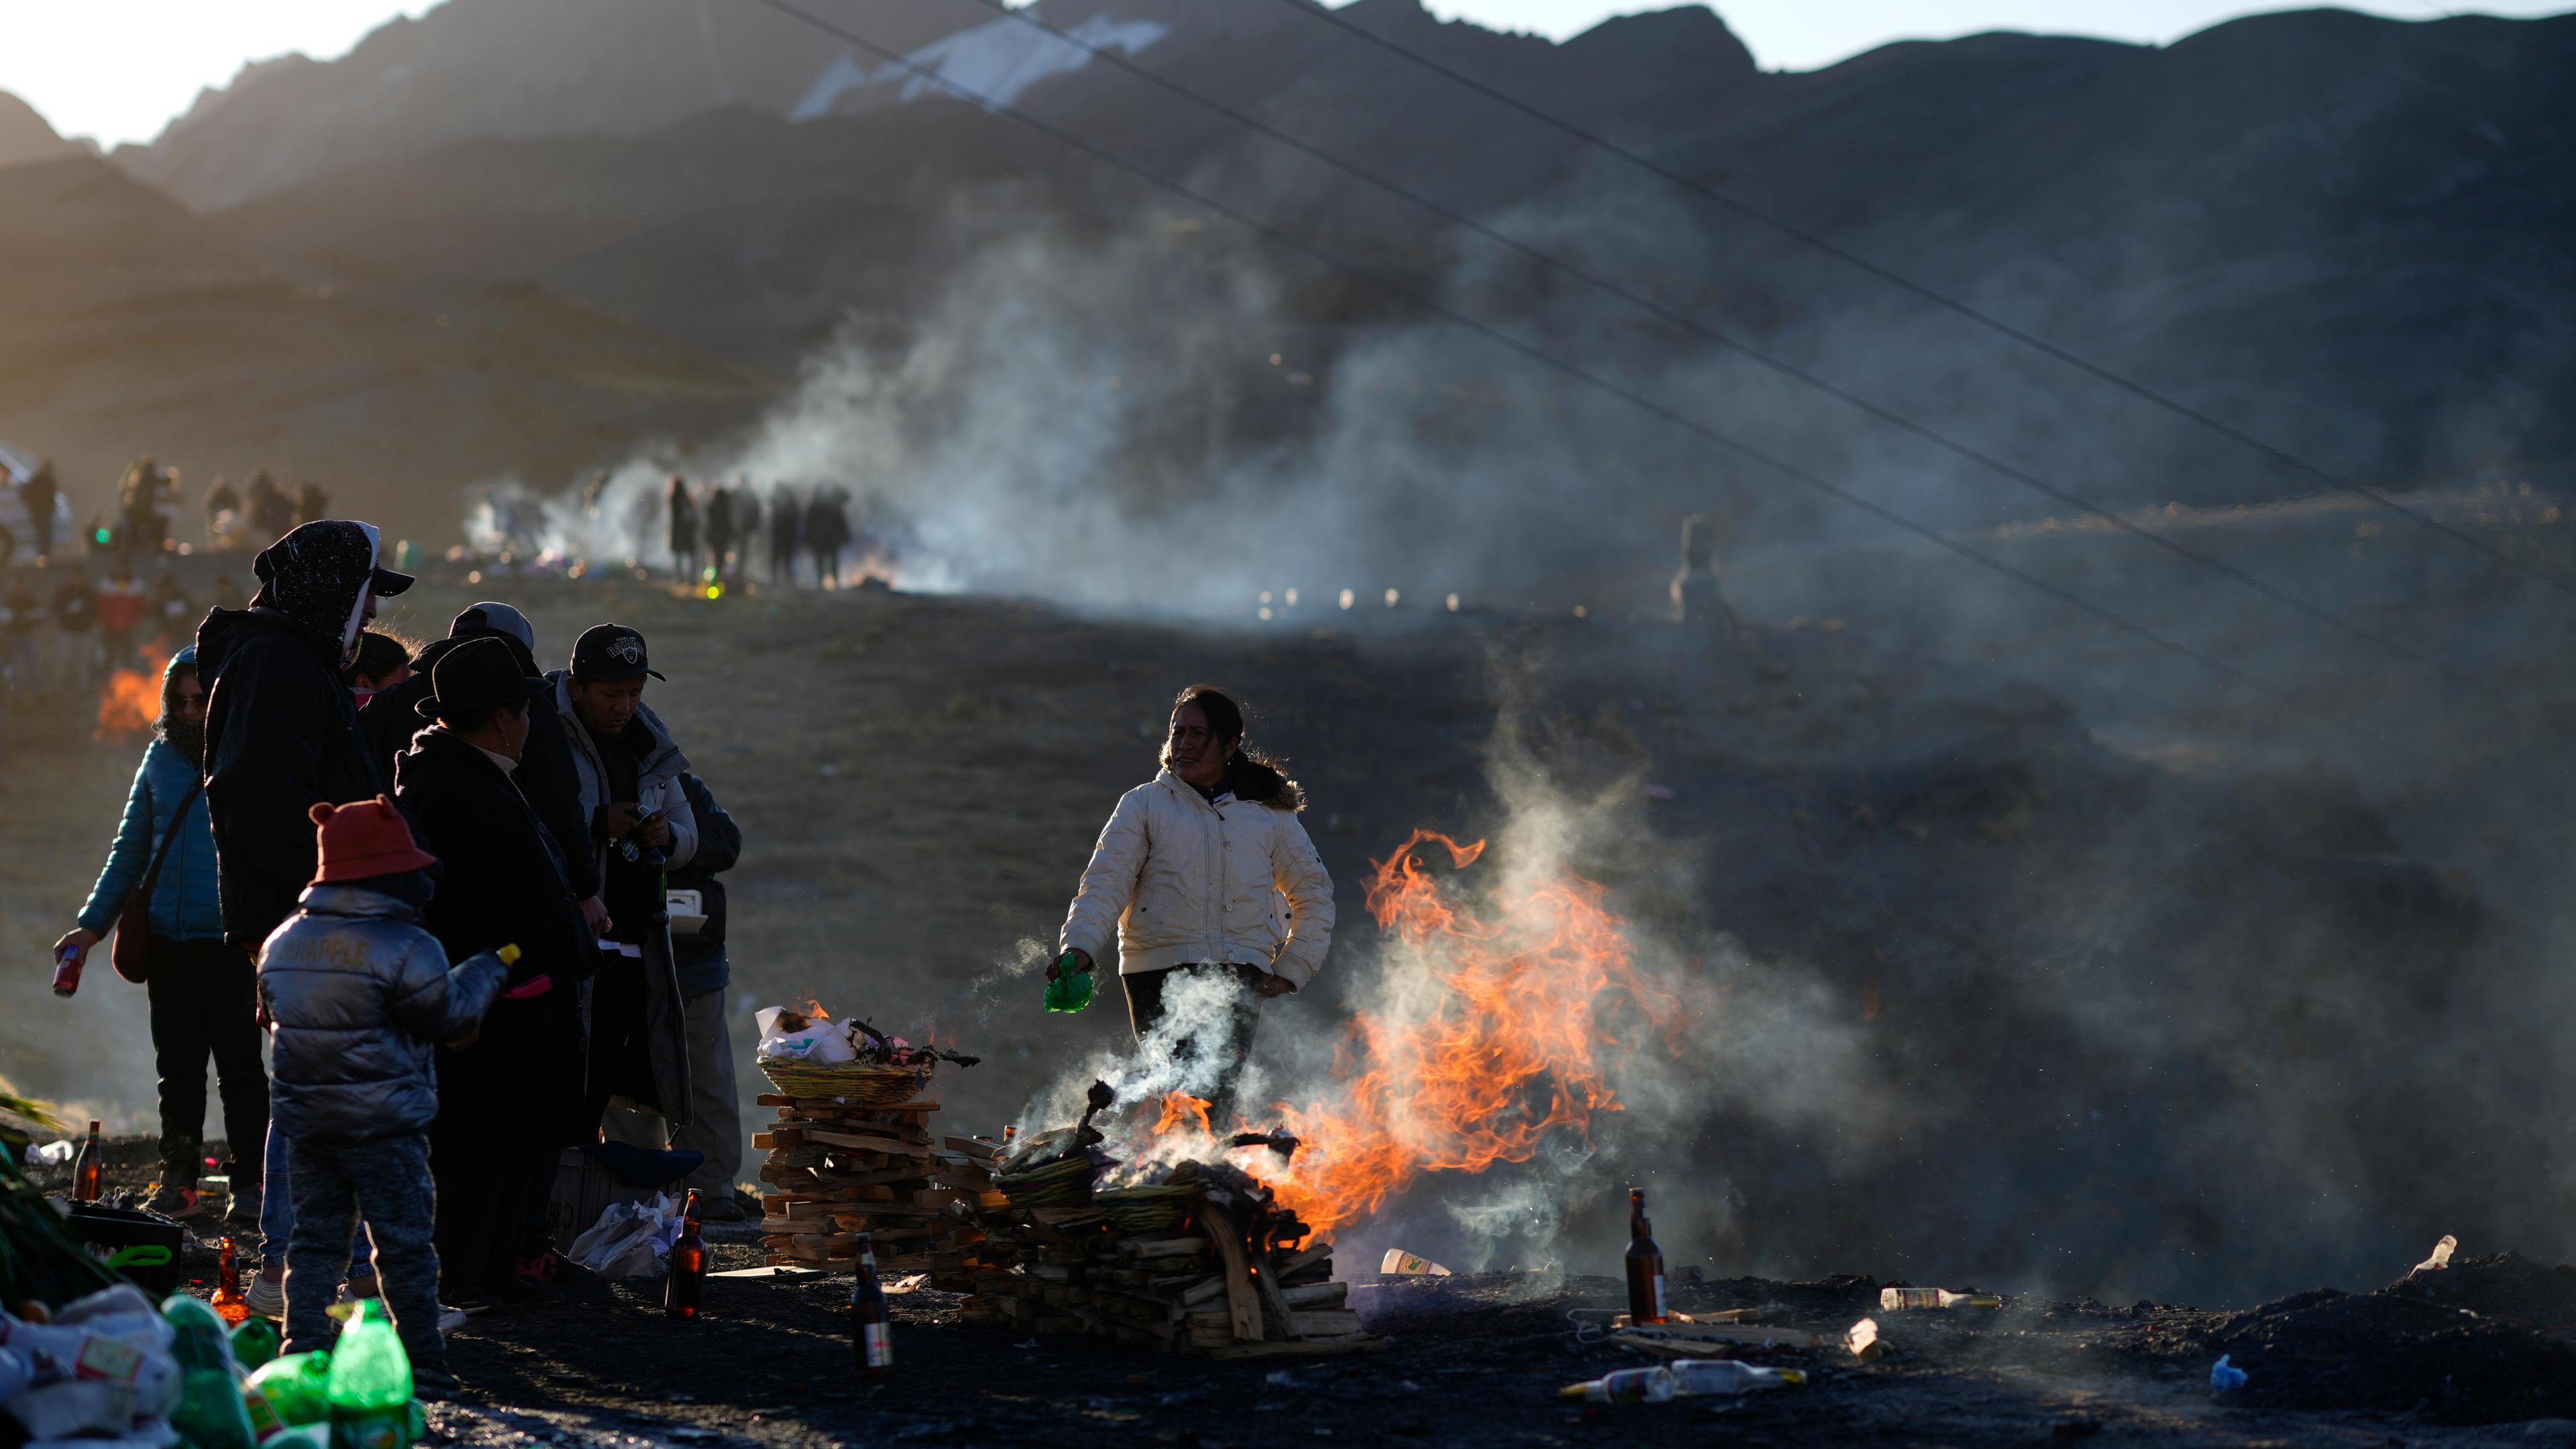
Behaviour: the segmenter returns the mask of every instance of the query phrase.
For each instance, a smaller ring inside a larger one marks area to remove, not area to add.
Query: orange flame
[[[1624,1045],[1613,1028],[1624,1016],[1654,1030],[1675,1053],[1714,1004],[1705,986],[1640,974],[1624,922],[1605,908],[1606,888],[1568,872],[1508,885],[1482,909],[1463,902],[1425,868],[1417,852],[1429,842],[1446,848],[1453,868],[1473,865],[1485,847],[1420,829],[1376,870],[1367,887],[1366,905],[1398,947],[1442,988],[1427,1001],[1356,1018],[1336,1062],[1339,1101],[1276,1105],[1289,1129],[1307,1145],[1291,1162],[1245,1161],[1312,1228],[1324,1232],[1374,1211],[1425,1172],[1482,1172],[1497,1162],[1524,1162],[1560,1127],[1588,1138],[1594,1114],[1620,1110],[1603,1061]]]
[[[128,668],[115,668],[99,694],[93,740],[114,741],[152,727],[161,713],[161,675],[168,665],[166,656],[147,671]]]
[[[1152,1131],[1155,1136],[1164,1136],[1178,1126],[1193,1125],[1200,1134],[1212,1131],[1209,1118],[1211,1102],[1176,1090],[1167,1093],[1163,1099],[1160,1116]]]
[[[805,1002],[802,1014],[815,1021],[825,1021],[831,1019],[829,1012],[817,1001],[809,997]]]

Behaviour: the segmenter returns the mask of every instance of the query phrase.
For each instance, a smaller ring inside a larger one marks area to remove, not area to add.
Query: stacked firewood
[[[1035,1139],[997,1164],[996,1184],[1009,1206],[981,1214],[984,1233],[964,1310],[968,1321],[1111,1338],[1170,1351],[1233,1358],[1339,1354],[1381,1348],[1345,1303],[1346,1284],[1332,1281],[1332,1252],[1255,1180],[1229,1164],[1190,1160],[1157,1168],[1121,1185],[1099,1186],[1098,1177],[1115,1162],[1060,1133]]]
[[[1007,1200],[992,1189],[989,1165],[1000,1144],[976,1137],[935,1140],[929,1123],[940,1103],[930,1100],[858,1105],[834,1098],[763,1094],[756,1101],[779,1110],[771,1129],[754,1135],[754,1146],[769,1152],[759,1176],[772,1189],[764,1195],[763,1242],[770,1265],[848,1268],[856,1258],[858,1233],[870,1233],[880,1270],[930,1273],[934,1286],[960,1291],[981,1263],[978,1251],[985,1237],[974,1221],[981,1210],[1006,1206]]]

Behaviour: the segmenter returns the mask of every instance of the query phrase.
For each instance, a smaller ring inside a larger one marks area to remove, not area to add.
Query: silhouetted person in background
[[[842,555],[852,537],[842,496],[835,490],[818,490],[807,507],[804,525],[805,542],[813,556],[820,586],[830,588],[838,587]]]
[[[157,564],[146,613],[147,625],[153,638],[167,645],[191,638],[197,618],[185,593],[166,559]]]
[[[294,504],[265,469],[254,470],[247,485],[246,496],[250,534],[249,542],[254,548],[263,549],[284,536],[294,525]]]
[[[300,525],[320,520],[328,516],[329,510],[329,495],[318,483],[307,481],[301,488],[297,496],[294,513],[294,523]]]
[[[738,563],[745,578],[751,574],[763,536],[761,529],[762,518],[760,501],[746,480],[738,480],[732,494],[731,509]]]
[[[666,541],[673,559],[675,573],[693,579],[698,572],[699,524],[696,504],[683,477],[675,473],[670,479],[666,493],[667,523]]]
[[[33,475],[21,488],[21,498],[30,519],[31,543],[35,556],[49,559],[53,549],[59,485],[51,458],[40,461]]]
[[[144,587],[135,577],[130,564],[120,557],[112,566],[108,577],[98,585],[95,598],[96,620],[100,646],[106,666],[111,669],[131,668],[134,662],[136,636],[147,615],[149,602]]]
[[[94,630],[96,619],[95,583],[85,572],[75,570],[56,590],[50,602],[50,614],[58,629],[61,667],[55,676],[68,683],[87,684],[97,677],[97,654]]]
[[[149,454],[132,464],[121,483],[119,502],[123,525],[118,542],[127,559],[139,551],[147,555],[158,554],[168,530],[165,494],[175,499],[177,484],[176,470],[164,471]]]
[[[794,496],[783,488],[773,494],[769,507],[769,567],[773,581],[782,585],[792,585],[800,541],[801,510]]]
[[[5,672],[12,702],[27,703],[43,692],[45,675],[39,630],[44,620],[44,607],[29,584],[24,572],[13,571],[0,595],[0,670]]]
[[[708,555],[708,568],[717,580],[724,576],[728,554],[737,536],[733,513],[733,493],[726,488],[718,487],[710,491],[704,509],[704,532]]]
[[[209,545],[218,551],[228,551],[237,546],[239,534],[245,522],[241,495],[225,478],[218,476],[208,491],[203,502]]]

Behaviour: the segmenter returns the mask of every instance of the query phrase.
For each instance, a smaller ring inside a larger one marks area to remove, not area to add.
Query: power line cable
[[[2411,650],[2334,612],[2292,594],[2248,572],[2139,525],[2078,494],[1740,340],[1681,311],[1632,290],[1588,268],[1529,243],[1134,62],[1115,48],[1097,45],[1004,0],[974,0],[1120,70],[1537,263],[1559,271],[1690,334],[1730,351],[2066,506],[2075,508],[2166,552],[2209,569],[2262,596],[2339,631],[2358,642],[2471,687],[2476,683],[2444,662]]]
[[[2356,496],[2541,580],[2565,594],[2576,596],[2576,581],[2520,558],[2394,499],[2382,491],[2339,476],[2237,426],[1903,274],[1742,199],[1665,166],[1640,153],[1354,23],[1313,0],[1277,0],[1284,5],[1468,89],[1660,179],[1855,268],[1891,286],[1952,313],[2252,451],[2276,465]]]
[[[1338,254],[1040,118],[954,80],[943,73],[786,0],[749,0],[835,37],[975,105],[1020,124],[1085,155],[1344,274],[1645,413],[2029,588],[2174,656],[2192,660],[2241,685],[2295,706],[2303,702],[2285,689],[1947,535],[1557,355],[1386,278]]]

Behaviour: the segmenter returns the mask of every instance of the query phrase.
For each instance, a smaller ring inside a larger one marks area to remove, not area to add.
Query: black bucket
[[[68,1233],[90,1253],[156,1299],[177,1291],[180,1283],[180,1255],[185,1233],[180,1222],[145,1210],[113,1207],[91,1202],[71,1202],[65,1224]]]

